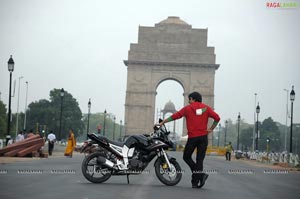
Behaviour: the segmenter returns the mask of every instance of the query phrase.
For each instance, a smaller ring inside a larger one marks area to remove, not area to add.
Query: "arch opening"
[[[182,85],[177,81],[173,79],[166,79],[159,82],[156,89],[155,107],[155,111],[154,120],[157,123],[159,119],[160,118],[164,119],[170,116],[175,112],[180,110],[184,105],[184,89]],[[177,140],[182,136],[183,130],[183,119],[178,119],[180,120],[170,122],[166,124],[167,129],[171,132],[170,137],[175,140]]]

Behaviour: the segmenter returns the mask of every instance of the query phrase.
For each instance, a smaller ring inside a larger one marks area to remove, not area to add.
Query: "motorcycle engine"
[[[137,170],[141,170],[142,169],[144,164],[143,163],[143,162],[137,159],[133,159],[129,161],[129,163],[130,169]]]
[[[141,161],[139,157],[139,153],[135,153],[133,157],[131,157],[133,158],[129,160],[129,168],[133,170],[142,170],[144,165],[143,161]]]

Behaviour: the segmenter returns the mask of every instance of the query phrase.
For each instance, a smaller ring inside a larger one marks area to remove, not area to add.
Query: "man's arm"
[[[169,117],[165,119],[157,125],[155,126],[160,126],[164,125],[164,124],[169,122],[172,121],[173,121],[173,119],[171,115],[170,117]]]
[[[179,111],[175,113],[169,117],[165,119],[161,122],[160,123],[155,125],[156,126],[161,126],[166,123],[170,122],[174,120],[176,120],[183,117],[184,115],[184,108],[186,107],[183,108]]]
[[[220,118],[218,114],[213,110],[209,107],[208,109],[210,117],[214,119],[214,121],[212,125],[208,130],[208,133],[212,132],[214,129],[218,124],[220,120]]]
[[[213,124],[211,126],[207,131],[208,131],[208,133],[212,132],[217,125],[218,125],[219,121],[214,120]]]

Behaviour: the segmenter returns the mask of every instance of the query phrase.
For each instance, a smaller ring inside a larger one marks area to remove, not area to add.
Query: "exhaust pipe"
[[[114,166],[114,163],[107,159],[101,156],[98,156],[97,161],[99,164],[103,164],[111,168]]]

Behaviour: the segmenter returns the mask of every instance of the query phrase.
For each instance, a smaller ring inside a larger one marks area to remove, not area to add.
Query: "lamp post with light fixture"
[[[224,135],[225,133],[224,138],[224,146],[226,146],[226,140],[227,132],[228,120],[226,120],[225,123],[225,131]]]
[[[6,144],[7,145],[9,140],[11,139],[10,132],[10,127],[11,111],[11,85],[12,77],[12,73],[14,70],[14,60],[12,59],[12,55],[11,55],[9,60],[8,61],[8,70],[10,74],[9,87],[9,103],[8,110],[7,127]]]
[[[107,112],[105,108],[104,114],[104,118],[103,129],[103,136],[105,136],[105,132],[106,128],[105,130],[106,126],[105,127],[106,123],[106,116]]]
[[[87,136],[89,132],[89,121],[90,115],[91,103],[91,99],[89,99],[88,106],[88,114],[87,127]],[[88,135],[87,138],[88,140]]]
[[[238,117],[238,131],[237,144],[237,152],[239,149],[239,135],[240,127],[240,123],[241,117],[239,112]]]
[[[292,142],[293,126],[293,103],[295,99],[295,95],[294,86],[292,86],[292,89],[290,93],[291,109],[291,120],[290,135],[290,153],[292,153]]]
[[[60,118],[59,133],[59,141],[61,141],[61,134],[62,124],[62,120],[63,106],[63,101],[64,95],[65,93],[63,92],[65,92],[63,88],[60,90],[61,103]]]
[[[258,133],[258,118],[260,111],[260,109],[259,102],[256,108],[257,117],[256,120],[257,118],[256,125],[256,143],[255,148],[257,152],[258,149],[258,136],[259,138]]]
[[[19,121],[18,123],[19,119],[19,103],[20,89],[20,82],[22,78],[25,78],[22,76],[19,77],[18,91],[17,106],[16,121],[16,138],[19,130]]]
[[[25,103],[24,118],[24,128],[23,128],[25,131],[26,127],[26,121],[27,113],[26,115],[27,109],[27,105],[28,91],[28,81],[26,81],[26,92]]]

